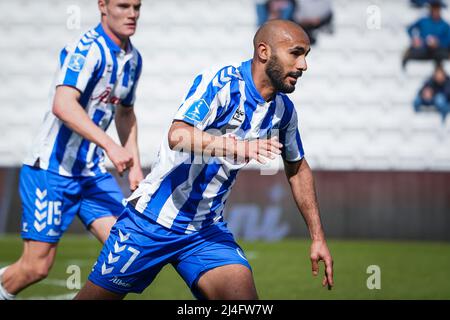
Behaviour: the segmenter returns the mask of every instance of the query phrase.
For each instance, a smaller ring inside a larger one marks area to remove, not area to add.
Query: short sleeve
[[[295,162],[301,160],[304,156],[304,151],[298,127],[298,122],[297,113],[293,105],[291,110],[286,110],[287,115],[290,119],[286,126],[282,127],[280,131],[280,141],[283,145],[282,150],[282,156],[285,161],[291,162]]]
[[[60,58],[60,67],[56,79],[56,86],[63,85],[74,87],[82,93],[84,92],[90,79],[94,76],[95,71],[100,62],[101,57],[97,46],[92,44],[89,48],[81,52],[77,46],[74,51],[70,47],[66,47],[61,51]]]
[[[129,92],[127,96],[122,101],[122,105],[126,107],[135,105],[134,104],[136,99],[136,90],[142,71],[142,65],[143,65],[141,56],[138,52],[137,58],[137,62],[135,70],[131,70],[131,75],[133,78],[132,84]]]
[[[201,130],[205,130],[209,125],[213,123],[223,109],[226,108],[229,103],[229,93],[230,83],[221,82],[219,75],[220,71],[217,73],[213,73],[209,72],[198,75],[195,79],[186,97],[175,115],[174,120],[181,120]]]

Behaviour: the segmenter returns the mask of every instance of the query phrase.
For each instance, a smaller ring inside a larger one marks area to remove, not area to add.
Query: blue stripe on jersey
[[[241,128],[245,133],[251,129],[251,121],[253,116],[253,112],[256,110],[258,103],[265,103],[265,100],[261,96],[255,86],[253,80],[251,70],[251,60],[244,62],[241,66],[241,72],[243,76],[245,82],[245,86],[246,100],[244,103],[245,115],[246,115],[244,121],[241,126]]]
[[[76,87],[76,86],[80,72],[76,72],[68,68],[67,69],[64,80],[63,81],[64,85],[66,85]],[[81,55],[84,57],[86,57],[88,51],[84,51],[84,54]]]
[[[191,87],[187,95],[184,100],[186,100],[190,98],[195,92],[200,84],[202,80],[203,76],[204,75],[200,74],[195,79],[192,86]]]
[[[136,69],[134,75],[134,79],[133,84],[127,96],[122,101],[122,105],[126,106],[131,105],[132,101],[135,94],[137,83],[140,77],[142,69],[142,58],[139,52],[137,53],[138,59]]]
[[[225,204],[222,200],[225,195],[229,190],[229,189],[234,182],[236,178],[239,171],[240,170],[231,170],[228,179],[223,183],[213,201],[211,207],[211,214],[207,216],[207,217],[202,223],[202,227],[209,225],[213,222],[213,220],[217,214],[221,214],[221,212],[217,212],[217,211],[221,206]]]
[[[103,154],[100,155],[96,152],[98,152],[99,146],[96,146],[93,153],[92,163],[93,165],[91,169],[91,171],[95,173],[96,174],[100,174],[102,173],[98,166],[98,165],[103,158],[104,158]],[[111,123],[114,118],[115,113],[113,113],[109,119],[108,123],[106,125],[103,129],[105,131],[108,129]]]
[[[66,49],[67,48],[63,48],[60,53],[60,68],[62,68],[64,64],[64,62],[67,56],[68,52]]]
[[[80,174],[85,166],[86,166],[87,159],[87,153],[89,149],[90,141],[86,139],[83,139],[81,143],[77,153],[76,160],[72,168],[72,175],[76,176]],[[105,112],[101,110],[96,110],[93,116],[92,121],[98,126],[101,120],[105,114]]]
[[[230,101],[228,105],[224,106],[219,106],[217,114],[217,117],[223,119],[227,121],[227,124],[231,119],[231,118],[234,114],[236,109],[239,107],[241,96],[240,87],[239,85],[240,81],[238,78],[234,78],[230,83]],[[231,112],[229,108],[229,106],[233,106],[236,105],[237,107],[231,109],[235,109]],[[221,121],[217,118],[218,122],[224,122],[225,121]],[[222,126],[218,123],[218,127]]]
[[[300,156],[302,159],[304,155],[304,151],[300,135],[299,131],[297,128],[296,135],[296,139],[297,145],[300,155]]]
[[[103,47],[98,41],[98,40],[93,41],[95,42],[100,50],[101,56],[101,63],[100,65],[91,76],[86,86],[86,88],[80,97],[80,104],[85,108],[87,105],[95,88],[99,81],[102,77],[106,64],[106,58],[105,53]]]
[[[79,46],[81,43],[83,46],[87,46],[82,52],[79,47],[77,45],[76,49],[71,57],[71,58],[77,55],[79,55],[85,58],[89,52],[91,48],[94,41],[98,36],[90,36],[89,42],[85,43],[83,40],[86,36],[87,38],[87,33],[86,33],[79,42]],[[76,85],[78,81],[79,74],[83,67],[78,71],[75,71],[68,67],[66,71],[65,77],[63,83],[66,85],[72,86],[76,87]]]
[[[92,74],[86,86],[86,88],[80,97],[80,104],[85,108],[87,105],[91,96],[94,91],[95,87],[102,77],[103,73],[105,70],[106,65],[106,61],[105,50],[98,40],[97,39],[93,42],[95,42],[100,50],[101,58],[101,63],[99,68],[96,68],[95,72]]]
[[[113,63],[113,68],[110,80],[110,84],[114,85],[117,79],[117,73],[118,65],[117,58],[115,54],[113,49],[109,48],[110,50],[111,55]]]
[[[285,145],[286,139],[286,131],[285,129],[281,129],[279,133],[279,141],[283,146],[281,150],[281,155],[284,160],[286,157],[286,149],[284,145]]]
[[[207,88],[205,92],[199,100],[202,99],[206,101],[208,105],[210,105],[216,96],[218,92],[222,89],[226,82],[224,82],[220,75],[222,71],[223,70],[227,68],[228,67],[223,67],[225,68],[220,69],[212,79],[209,83]],[[218,86],[214,85],[214,79],[217,79]]]
[[[96,32],[103,37],[106,42],[107,46],[107,47],[116,52],[120,52],[121,50],[121,49],[106,33],[103,28],[101,23],[99,23],[97,27],[95,29]]]
[[[208,126],[205,130],[212,129],[218,129],[224,126],[229,123],[236,111],[239,107],[240,97],[241,99],[241,94],[239,86],[239,80],[236,78],[231,81],[230,86],[230,103],[226,106],[219,106],[216,118],[212,124]]]
[[[180,211],[173,223],[175,226],[185,225],[184,229],[185,229],[197,212],[197,208],[200,202],[203,198],[203,194],[207,187],[211,181],[215,176],[221,167],[221,164],[213,163],[205,165],[202,169],[200,173],[195,179],[192,185],[191,191],[188,198],[179,211]]]
[[[100,162],[104,160],[104,155],[102,151],[99,155],[98,151],[99,147],[97,145],[94,150],[94,155],[92,161],[92,168],[90,169],[91,171],[92,172],[97,175],[97,174],[101,174],[103,173],[99,166]]]
[[[100,154],[100,155],[97,153],[99,146],[95,146],[94,155],[92,159],[93,166],[91,170],[97,174],[98,165],[100,162],[100,160],[104,158],[103,153]],[[107,124],[106,125],[103,129],[104,131],[108,130],[109,127],[114,119],[114,117],[115,113],[113,113],[109,119]],[[101,173],[100,170],[98,173]]]
[[[286,150],[284,146],[286,142],[286,137],[287,129],[292,117],[294,110],[294,106],[293,104],[287,96],[283,95],[282,96],[283,101],[285,108],[285,109],[284,113],[280,122],[280,129],[279,140],[281,144],[283,144],[281,156],[284,158],[286,157]]]
[[[282,98],[285,108],[285,110],[283,114],[282,118],[280,122],[280,129],[286,129],[290,121],[295,108],[293,104],[287,96],[283,95],[282,94]]]
[[[261,96],[254,83],[251,71],[251,66],[252,60],[248,60],[248,61],[243,62],[240,68],[246,85],[246,89],[250,94],[246,95],[247,99],[251,96],[253,97],[256,102],[256,104],[261,103],[265,103],[265,99]]]
[[[188,179],[191,163],[182,163],[173,170],[164,178],[159,187],[152,196],[147,206],[146,210],[148,209],[151,213],[157,216],[159,215],[162,208],[175,189],[181,184]],[[191,160],[192,163],[192,157]]]
[[[104,128],[103,129],[105,132],[108,129],[112,121],[115,117],[115,113],[116,111],[114,110],[111,115],[111,116],[108,121],[108,122]]]
[[[204,100],[208,106],[208,109],[218,93],[230,79],[223,79],[221,76],[221,72],[230,66],[226,66],[219,70],[210,81],[205,91],[201,97],[194,101],[194,103],[199,101]],[[189,118],[185,115],[183,121],[192,125],[195,126],[200,122],[204,120],[204,118],[194,120]],[[190,113],[191,108],[189,108],[185,113]],[[207,112],[203,115],[206,116]]]
[[[131,66],[131,62],[129,61],[128,60],[124,67],[124,74],[122,82],[122,86],[124,87],[128,87],[130,72]]]
[[[137,52],[137,59],[138,59],[136,68],[134,78],[136,84],[136,80],[140,78],[142,71],[142,67],[143,61],[142,63],[142,58],[139,52]]]
[[[209,83],[205,92],[199,100],[201,99],[205,100],[209,106],[215,98],[218,93],[224,86],[229,80],[230,79],[225,79],[221,77],[221,74],[223,70],[225,75],[226,71],[229,67],[230,66],[226,66],[219,70],[211,80]],[[217,81],[214,80],[217,79]],[[219,84],[217,85],[214,84]]]
[[[248,97],[244,103],[245,117],[245,118],[241,126],[241,130],[243,130],[244,134],[251,129],[251,122],[253,115],[253,114],[257,107],[256,101],[251,97],[246,96]],[[246,87],[246,92],[247,90],[247,85]]]
[[[276,107],[276,103],[274,99],[270,105],[266,114],[261,124],[260,131],[261,129],[261,133],[259,133],[263,136],[267,135],[267,131],[268,133],[272,128],[272,123],[273,117],[275,113]]]
[[[59,166],[63,158],[66,146],[72,134],[72,130],[66,127],[63,123],[60,128],[50,157],[49,164],[49,170],[55,172],[59,172]]]

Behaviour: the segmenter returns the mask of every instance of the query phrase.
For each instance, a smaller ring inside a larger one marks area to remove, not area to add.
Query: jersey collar
[[[97,27],[94,30],[102,36],[103,36],[107,44],[108,48],[115,52],[119,52],[122,50],[106,33],[103,28],[101,23],[99,23]],[[132,45],[129,42],[128,46]]]
[[[242,72],[244,80],[252,96],[257,102],[258,104],[267,103],[258,91],[254,83],[252,75],[251,70],[252,59],[249,60],[242,63]]]

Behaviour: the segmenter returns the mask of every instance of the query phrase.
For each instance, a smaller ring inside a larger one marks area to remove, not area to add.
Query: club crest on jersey
[[[69,69],[75,72],[80,72],[83,67],[85,62],[85,58],[83,55],[79,54],[73,54],[70,59],[68,66]]]
[[[233,115],[233,116],[223,129],[228,130],[235,130],[242,125],[245,119],[245,113],[242,106],[239,106]]]
[[[195,101],[186,112],[184,116],[188,119],[193,121],[197,123],[199,123],[205,120],[207,116],[210,111],[210,108],[204,99],[200,99],[202,100]]]
[[[237,121],[239,122],[243,122],[244,120],[244,116],[245,114],[243,110],[239,109],[237,109],[232,119]]]

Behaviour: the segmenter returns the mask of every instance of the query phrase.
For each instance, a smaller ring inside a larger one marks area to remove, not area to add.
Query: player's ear
[[[102,16],[107,14],[106,13],[107,0],[98,0],[98,7],[100,12]]]
[[[260,60],[265,63],[266,62],[269,60],[271,53],[271,49],[269,45],[263,42],[260,42],[257,48],[257,53]]]

